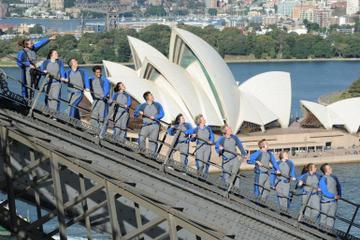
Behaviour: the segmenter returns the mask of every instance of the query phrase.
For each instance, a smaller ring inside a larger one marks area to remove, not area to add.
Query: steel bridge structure
[[[8,229],[19,239],[51,239],[58,234],[61,239],[68,239],[67,228],[75,224],[80,224],[87,228],[87,239],[94,239],[93,231],[106,233],[113,239],[252,239],[359,239],[354,233],[359,232],[358,213],[359,205],[342,198],[342,201],[353,206],[355,210],[348,217],[336,216],[336,221],[340,221],[347,226],[340,230],[320,225],[303,217],[304,207],[290,212],[280,210],[277,205],[256,199],[251,192],[234,187],[230,188],[215,177],[198,175],[195,169],[188,168],[184,170],[182,165],[171,157],[175,141],[168,143],[161,141],[165,154],[159,154],[155,157],[140,151],[137,144],[131,142],[121,143],[113,140],[109,133],[104,139],[97,138],[99,130],[79,120],[69,118],[66,113],[51,112],[45,107],[38,103],[38,96],[33,102],[28,102],[8,88],[8,83],[18,84],[17,80],[9,77],[1,70],[0,75],[0,187],[7,197],[0,205],[0,224]],[[25,201],[35,206],[37,218],[30,221],[19,216],[17,200]],[[46,231],[44,227],[49,221],[55,219],[58,224],[57,228]],[[40,88],[37,95],[43,94]]]

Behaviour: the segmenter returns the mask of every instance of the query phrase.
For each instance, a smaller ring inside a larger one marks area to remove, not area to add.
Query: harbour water
[[[332,92],[345,89],[350,85],[353,80],[357,79],[360,75],[360,62],[293,62],[285,63],[243,63],[229,64],[230,68],[234,74],[236,80],[243,82],[247,79],[257,74],[267,71],[283,71],[290,72],[292,80],[292,116],[300,116],[299,100],[303,99],[316,101],[319,96]],[[344,197],[360,204],[360,192],[358,186],[360,186],[360,165],[356,164],[344,164],[334,166],[334,171],[338,176],[342,184],[343,188]],[[20,213],[23,217],[28,217],[32,220],[36,220],[35,213],[35,209],[31,207],[26,203],[19,201]],[[86,237],[85,228],[79,225],[75,225],[68,229],[69,236],[77,239]],[[354,208],[348,205],[340,204],[339,209],[339,214],[349,217],[354,210]],[[4,68],[9,75],[19,78],[20,74],[18,68]],[[46,225],[46,229],[50,231],[56,227],[56,222],[51,222]],[[106,236],[98,233],[95,237],[96,239],[109,238]],[[244,183],[244,187],[251,189],[252,183]],[[337,226],[346,231],[346,225],[340,224]],[[20,86],[12,85],[12,89],[20,90]],[[252,175],[252,172],[246,172],[245,175]],[[4,198],[4,195],[0,195],[0,200]],[[355,220],[360,221],[360,216]],[[62,95],[66,96],[65,90]],[[87,69],[90,73],[90,68]]]

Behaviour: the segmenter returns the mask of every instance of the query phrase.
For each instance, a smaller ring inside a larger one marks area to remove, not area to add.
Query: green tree
[[[143,29],[139,32],[139,38],[144,41],[148,43],[157,49],[165,55],[168,55],[169,46],[171,31],[170,27],[163,25],[154,24],[147,27]]]
[[[166,12],[164,8],[162,7],[164,6],[151,6],[147,8],[145,12],[145,16],[166,16]]]
[[[39,24],[35,24],[34,27],[30,28],[29,31],[30,34],[43,34],[43,29],[41,25]]]
[[[225,28],[224,30],[220,32],[219,37],[219,47],[218,45],[219,52],[222,56],[227,55],[248,55],[247,40],[246,36],[242,34],[242,33],[239,29],[235,28]]]

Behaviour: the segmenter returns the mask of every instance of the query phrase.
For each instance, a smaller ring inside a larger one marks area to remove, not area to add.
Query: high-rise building
[[[64,10],[64,0],[50,0],[50,9],[54,11],[59,10]]]
[[[359,10],[359,0],[347,0],[346,14],[349,15],[351,15],[357,13]]]
[[[329,27],[331,23],[331,9],[326,8],[323,8],[319,9],[315,9],[314,14],[314,22],[319,24],[320,27]]]
[[[278,5],[277,12],[279,16],[284,17],[291,17],[292,15],[293,10],[295,6],[299,4],[299,1],[295,0],[284,0],[278,3]]]

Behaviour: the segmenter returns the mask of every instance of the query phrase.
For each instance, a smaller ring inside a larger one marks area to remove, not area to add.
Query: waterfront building
[[[295,0],[284,0],[278,3],[278,8],[277,13],[282,17],[291,17],[293,12],[294,7],[299,4],[299,1]]]
[[[359,131],[360,123],[360,107],[359,109],[360,101],[360,96],[355,98],[350,98],[338,101],[334,103],[327,105],[326,106],[318,103],[302,100],[301,103],[301,107],[304,112],[304,117],[301,123],[302,126],[307,127],[321,127],[327,129],[339,128],[344,129],[350,133],[356,133]]]
[[[357,13],[359,10],[359,0],[347,0],[346,14],[348,15],[352,15]]]
[[[50,0],[50,9],[53,11],[64,10],[64,0]]]
[[[294,7],[293,11],[292,18],[294,21],[299,21],[301,22],[306,19],[311,22],[314,22],[314,16],[315,8],[313,4],[302,4],[302,3]]]
[[[135,70],[118,63],[103,61],[108,77],[113,84],[122,81],[127,85],[129,94],[138,102],[143,102],[142,95],[145,91],[151,91],[166,110],[164,120],[170,122],[180,111],[190,123],[194,123],[195,116],[202,112],[210,126],[222,126],[225,122],[236,131],[264,131],[269,128],[278,127],[287,128],[289,124],[291,103],[291,81],[289,73],[276,71],[263,73],[255,76],[241,84],[235,81],[234,77],[228,66],[218,52],[206,42],[197,36],[187,31],[177,28],[173,28],[171,36],[169,59],[150,45],[136,38],[128,37],[130,47],[135,66]]]

